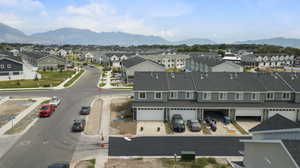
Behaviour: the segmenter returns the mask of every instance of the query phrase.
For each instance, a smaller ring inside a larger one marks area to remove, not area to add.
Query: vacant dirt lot
[[[136,121],[133,121],[132,118],[131,106],[131,102],[129,98],[115,98],[117,99],[112,99],[111,108],[111,113],[110,134],[113,135],[135,135],[136,133]]]
[[[87,117],[87,125],[85,130],[84,133],[88,135],[97,135],[100,128],[100,120],[102,105],[102,100],[98,99],[97,98],[91,107],[91,111],[89,115]]]
[[[94,168],[95,166],[95,159],[90,159],[92,160],[87,160],[81,161],[74,167],[76,168]]]
[[[8,119],[11,116],[16,116],[35,102],[31,101],[32,100],[10,100],[0,105],[0,127],[9,122]]]
[[[136,158],[134,159],[109,159],[107,163],[105,164],[105,168],[175,168],[173,167],[180,168],[231,168],[224,159],[205,158],[201,158],[197,159],[193,162],[185,162],[179,161],[175,162],[174,159],[150,159]]]

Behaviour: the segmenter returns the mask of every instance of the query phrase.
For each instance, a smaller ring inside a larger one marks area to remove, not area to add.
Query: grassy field
[[[38,80],[18,80],[4,81],[0,81],[0,87],[1,89],[10,88],[28,88],[47,87],[54,87],[58,85],[66,79],[71,76],[75,73],[75,71],[69,70],[65,71],[61,71],[63,72],[56,71],[50,72],[38,72],[41,74],[42,78]]]
[[[84,72],[84,70],[79,70],[81,71],[77,74],[70,80],[66,83],[65,82],[64,87],[67,87],[74,83],[74,81],[76,81]]]
[[[169,168],[175,168],[173,167],[180,168],[231,168],[231,166],[226,163],[220,163],[214,158],[199,158],[192,162],[179,161],[175,162],[174,159],[161,159],[163,163],[164,167]]]

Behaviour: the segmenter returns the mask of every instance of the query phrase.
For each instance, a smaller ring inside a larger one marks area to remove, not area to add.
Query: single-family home
[[[243,65],[250,66],[254,66],[260,68],[275,68],[292,67],[294,64],[294,55],[291,55],[283,53],[275,53],[273,54],[257,54],[243,55],[241,58],[241,64]]]

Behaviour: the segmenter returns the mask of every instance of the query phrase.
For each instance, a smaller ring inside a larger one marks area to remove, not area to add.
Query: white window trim
[[[170,91],[169,94],[169,99],[177,99],[178,95],[178,92],[176,91]],[[174,93],[174,97],[171,97],[171,93],[173,92]]]
[[[185,99],[189,99],[189,100],[194,98],[194,92],[190,91],[186,91],[188,92],[185,92]],[[189,97],[187,97],[187,93],[189,93]]]
[[[274,100],[275,98],[275,93],[273,92],[266,92],[266,100]],[[272,97],[270,98],[268,98],[268,94],[272,94]]]
[[[211,100],[211,92],[202,92],[202,100]],[[204,94],[208,95],[207,96],[205,99]]]
[[[291,93],[289,92],[283,92],[282,95],[282,100],[290,100],[291,98]],[[286,96],[288,97],[284,98],[284,94],[288,95]]]
[[[5,67],[4,63],[3,65],[2,63],[0,66],[0,69],[4,69]]]
[[[147,96],[146,96],[146,92],[139,92],[138,93],[139,100],[140,99],[146,99]],[[143,98],[139,95],[141,95],[141,93],[144,93],[145,95],[145,97]]]
[[[235,92],[234,95],[234,100],[243,100],[244,99],[244,95],[243,92]],[[237,93],[239,95],[239,99],[236,98]]]
[[[252,92],[251,95],[251,100],[260,100],[260,93],[258,92]],[[253,94],[255,94],[255,99],[253,99]]]
[[[162,92],[154,92],[154,99],[162,99]],[[158,93],[160,93],[161,97],[160,95],[160,98],[157,98],[156,95]]]
[[[219,92],[218,95],[218,100],[226,100],[228,99],[227,94],[227,92],[223,92]],[[223,94],[223,98],[221,99],[220,97],[221,93]]]
[[[10,69],[12,68],[12,65],[11,64],[7,64],[7,68]]]

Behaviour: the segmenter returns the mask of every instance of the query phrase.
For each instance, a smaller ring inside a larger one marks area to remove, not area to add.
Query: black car
[[[89,106],[82,106],[80,111],[80,115],[89,115],[90,113],[91,107]]]
[[[185,130],[185,124],[183,119],[181,115],[177,114],[176,114],[172,116],[171,125],[173,131],[176,132],[184,132]]]
[[[198,120],[188,120],[187,123],[187,127],[188,127],[190,131],[195,132],[199,132],[201,130],[201,126]]]
[[[87,122],[83,119],[79,119],[81,120],[74,120],[73,126],[72,127],[72,131],[75,132],[80,132],[84,131],[86,123]]]
[[[58,162],[60,163],[55,163],[51,165],[48,166],[48,168],[70,168],[70,167],[69,163],[65,162]]]

